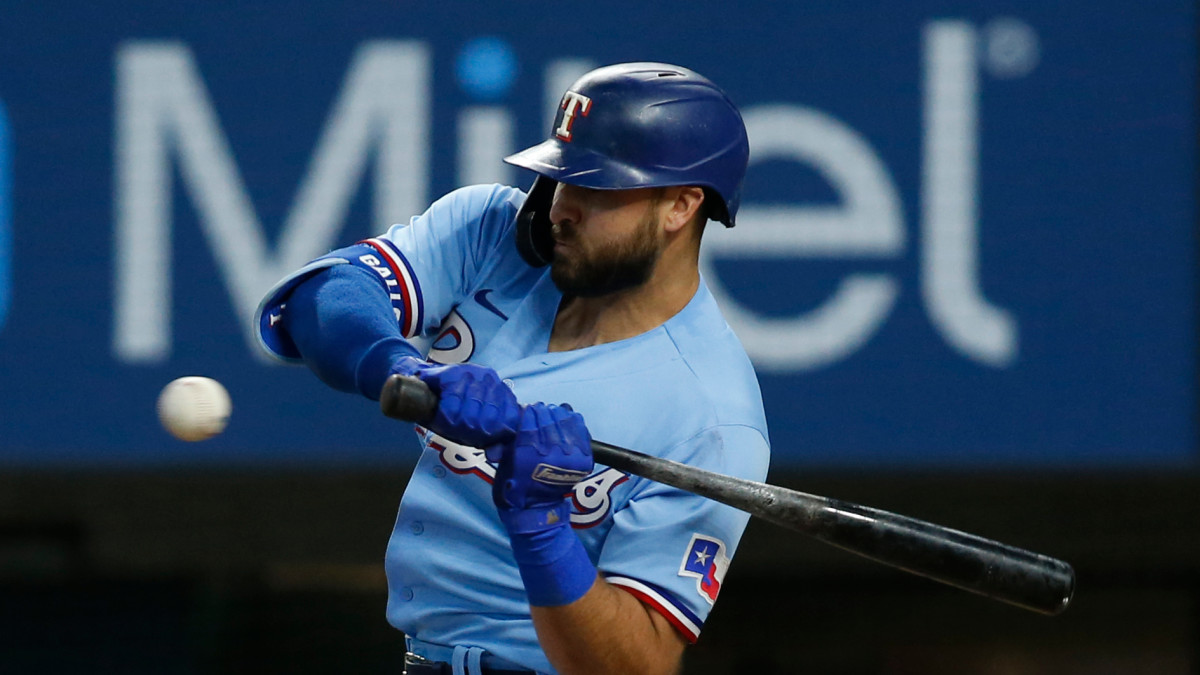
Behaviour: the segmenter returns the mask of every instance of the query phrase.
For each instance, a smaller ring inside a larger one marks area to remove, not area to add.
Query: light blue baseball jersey
[[[768,438],[758,385],[751,364],[703,282],[686,307],[660,327],[633,338],[572,351],[548,353],[549,338],[561,296],[545,268],[531,268],[518,254],[512,229],[525,194],[504,186],[473,186],[452,192],[406,225],[395,225],[381,236],[317,261],[278,285],[265,302],[259,325],[264,346],[284,359],[298,356],[268,317],[297,279],[324,265],[350,263],[373,269],[386,283],[404,336],[432,339],[428,359],[443,363],[470,362],[495,368],[523,402],[568,403],[583,416],[593,438],[720,473],[760,481],[766,478],[769,457]],[[445,646],[478,646],[511,662],[543,672],[554,672],[538,643],[521,579],[490,493],[495,470],[481,450],[457,445],[419,428],[424,448],[403,497],[385,558],[389,590],[387,620],[413,638]],[[597,464],[591,476],[575,487],[572,524],[602,576],[662,613],[689,641],[695,641],[717,596],[749,515],[698,496]]]

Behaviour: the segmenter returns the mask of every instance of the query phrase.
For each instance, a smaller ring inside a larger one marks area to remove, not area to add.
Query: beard
[[[551,280],[564,295],[582,297],[599,297],[642,285],[649,279],[661,254],[661,246],[657,236],[658,230],[657,214],[652,207],[627,239],[585,249],[573,230],[559,230],[560,239],[571,246],[566,255],[556,254],[551,265]]]

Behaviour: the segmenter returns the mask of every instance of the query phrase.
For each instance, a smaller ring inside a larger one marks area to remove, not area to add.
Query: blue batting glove
[[[524,407],[514,439],[486,449],[488,459],[498,464],[493,486],[493,500],[500,509],[532,509],[560,505],[576,483],[588,477],[594,466],[591,450],[591,439],[582,417],[568,405],[557,406],[543,403],[537,403]]]
[[[439,366],[411,357],[405,357],[396,361],[391,368],[391,374],[401,374],[416,377],[426,383],[440,400],[434,419],[425,424],[427,428],[449,440],[469,446],[482,448],[506,441],[514,436],[521,413],[521,407],[512,391],[493,369],[473,364],[462,364]]]

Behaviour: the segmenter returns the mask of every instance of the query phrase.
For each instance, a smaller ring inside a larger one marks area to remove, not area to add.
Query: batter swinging
[[[592,463],[590,436],[724,474],[762,481],[769,465],[767,431],[755,373],[697,270],[701,235],[709,218],[733,227],[749,154],[743,119],[725,94],[707,79],[685,68],[655,62],[602,67],[581,77],[563,96],[549,140],[505,159],[539,174],[528,194],[498,185],[461,188],[433,203],[427,211],[379,236],[323,256],[281,281],[264,299],[257,318],[263,347],[280,359],[304,363],[331,387],[377,399],[386,377],[397,372],[422,378],[441,399],[436,419],[419,432],[424,449],[405,492],[387,551],[388,619],[408,639],[407,673],[664,673],[677,671],[685,644],[696,640],[718,593],[749,516],[719,503]],[[408,340],[419,335],[433,340],[424,356]]]

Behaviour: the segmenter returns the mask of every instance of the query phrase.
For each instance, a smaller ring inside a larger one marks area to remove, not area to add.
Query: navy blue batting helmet
[[[562,97],[549,140],[507,157],[504,161],[539,173],[517,218],[518,247],[526,261],[535,266],[547,264],[553,257],[553,241],[549,234],[548,210],[557,182],[597,189],[623,189],[688,185],[705,187],[710,217],[732,228],[739,204],[749,153],[748,137],[740,113],[722,90],[695,71],[673,65],[649,62],[618,64],[590,71],[577,80]]]

